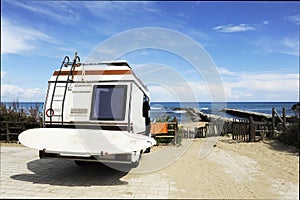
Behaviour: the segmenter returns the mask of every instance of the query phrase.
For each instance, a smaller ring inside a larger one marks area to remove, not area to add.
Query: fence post
[[[273,106],[272,111],[272,133],[271,137],[274,137],[275,133],[275,109]]]
[[[178,143],[179,139],[178,136],[179,138],[178,129],[177,125],[179,124],[175,123],[173,126],[174,126],[175,142],[175,145],[179,143],[179,141]]]
[[[247,120],[245,120],[247,119],[243,120],[243,133],[242,131],[243,137],[243,141],[246,142],[246,138],[247,128]]]
[[[232,139],[235,140],[235,125],[236,119],[233,119],[233,121],[231,125],[232,135]]]
[[[6,123],[6,142],[8,143],[10,138],[9,137],[9,126],[7,122]]]
[[[283,108],[283,123],[285,129],[286,127],[286,110],[284,106]]]
[[[255,126],[254,121],[252,116],[250,116],[250,134],[249,141],[251,142],[255,141]]]

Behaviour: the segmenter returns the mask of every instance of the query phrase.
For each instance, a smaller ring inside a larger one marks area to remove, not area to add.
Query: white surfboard
[[[83,129],[54,128],[37,128],[35,129],[30,129],[23,132],[19,135],[19,140],[23,145],[34,149],[41,150],[45,150],[48,152],[53,152],[84,156],[97,155],[104,153],[113,154],[133,152],[142,150],[152,146],[156,144],[156,141],[152,138],[142,135],[135,134],[124,131],[97,130]]]

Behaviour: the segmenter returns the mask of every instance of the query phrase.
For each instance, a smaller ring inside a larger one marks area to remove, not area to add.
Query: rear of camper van
[[[111,61],[95,63],[81,63],[79,58],[76,54],[74,59],[71,63],[69,57],[65,57],[60,68],[53,73],[48,83],[48,88],[44,106],[44,128],[32,130],[28,132],[20,135],[21,142],[30,147],[38,149],[40,158],[62,158],[75,160],[77,164],[82,163],[82,161],[97,161],[111,163],[125,163],[137,167],[142,153],[149,151],[150,147],[155,144],[155,140],[150,137],[149,98],[149,93],[147,88],[135,74],[129,65],[126,61]],[[29,141],[34,137],[34,141]]]

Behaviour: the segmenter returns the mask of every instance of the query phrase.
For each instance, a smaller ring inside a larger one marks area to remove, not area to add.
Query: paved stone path
[[[165,177],[167,177],[162,171],[158,171],[147,173],[134,173],[134,171],[124,172],[112,169],[101,163],[90,163],[85,166],[78,166],[71,160],[47,159],[39,159],[37,151],[26,147],[18,146],[1,146],[1,166],[0,189],[0,198],[157,198],[168,198],[172,191],[178,191],[174,186],[176,184]]]

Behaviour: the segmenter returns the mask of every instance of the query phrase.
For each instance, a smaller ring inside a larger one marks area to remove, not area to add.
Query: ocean
[[[163,117],[168,117],[173,118],[175,115],[179,122],[184,122],[189,121],[185,113],[179,110],[174,110],[174,108],[196,108],[202,112],[210,114],[218,115],[224,117],[231,117],[235,118],[235,117],[220,111],[223,107],[229,108],[262,113],[268,114],[272,114],[272,108],[274,107],[281,116],[282,114],[282,109],[285,108],[287,116],[292,116],[297,114],[290,108],[297,102],[227,102],[223,103],[219,102],[218,103],[204,102],[151,102],[150,106],[151,108],[150,113],[150,117],[152,121],[156,119],[157,121]],[[39,112],[43,112],[43,102],[19,102],[19,109],[27,110],[31,108],[38,108]],[[8,107],[13,106],[13,102],[2,102]]]
[[[272,114],[272,108],[274,107],[279,114],[282,115],[282,109],[285,108],[287,116],[293,116],[297,114],[290,108],[297,102],[219,102],[215,103],[209,102],[185,102],[181,103],[177,102],[152,102],[151,105],[151,109],[150,114],[152,119],[158,118],[164,115],[169,116],[172,118],[175,116],[180,120],[178,121],[184,122],[190,120],[184,115],[186,114],[172,109],[176,108],[196,108],[204,113],[217,115],[218,116],[233,118],[238,118],[226,113],[220,111],[225,107],[233,109],[237,109],[246,111],[257,112],[267,114]]]

